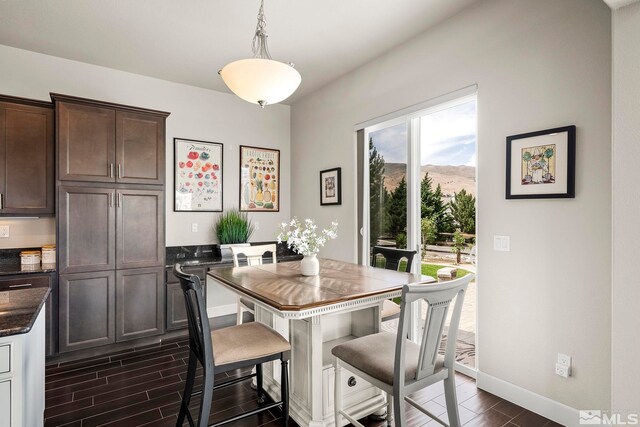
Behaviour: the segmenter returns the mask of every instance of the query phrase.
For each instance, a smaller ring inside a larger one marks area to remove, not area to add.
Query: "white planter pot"
[[[319,261],[317,258],[316,253],[312,255],[305,255],[301,262],[301,271],[302,275],[307,276],[315,276],[319,274]]]
[[[226,244],[220,245],[221,257],[224,259],[231,259],[233,256],[231,249],[232,246],[239,247],[246,247],[251,246],[250,243],[237,243],[235,244]]]

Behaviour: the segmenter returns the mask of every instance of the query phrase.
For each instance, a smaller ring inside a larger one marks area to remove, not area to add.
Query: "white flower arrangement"
[[[280,223],[280,232],[277,238],[279,243],[286,241],[288,247],[305,256],[315,255],[319,252],[320,248],[324,246],[328,240],[337,238],[337,232],[338,222],[332,221],[330,229],[323,229],[318,235],[316,226],[313,220],[309,219],[304,219],[304,227],[298,219],[294,217],[289,223]]]

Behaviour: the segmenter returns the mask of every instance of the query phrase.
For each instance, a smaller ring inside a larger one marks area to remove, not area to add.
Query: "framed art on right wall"
[[[506,138],[506,199],[563,198],[575,198],[575,161],[576,125],[567,126],[510,136]]]

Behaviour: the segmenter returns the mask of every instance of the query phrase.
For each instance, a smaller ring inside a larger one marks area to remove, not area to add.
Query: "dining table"
[[[402,287],[407,284],[435,282],[433,278],[417,274],[383,269],[330,259],[320,259],[320,270],[317,276],[302,276],[299,261],[213,269],[207,275],[207,286],[222,286],[255,305],[254,320],[271,327],[288,339],[292,347],[290,366],[290,415],[300,426],[333,426],[334,362],[331,350],[334,346],[352,339],[381,331],[381,316],[383,301],[401,296]],[[383,392],[353,373],[348,373],[341,385],[346,409],[356,417],[368,415],[386,399]],[[275,401],[280,399],[280,365],[271,362],[263,368],[265,389]]]

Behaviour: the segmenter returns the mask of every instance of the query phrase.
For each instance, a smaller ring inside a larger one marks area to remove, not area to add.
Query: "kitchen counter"
[[[221,267],[226,267],[233,266],[233,259],[229,257],[222,258],[220,252],[218,245],[202,245],[198,246],[168,247],[166,253],[166,267],[173,267],[174,263],[179,263],[184,266]],[[278,244],[276,255],[278,262],[301,260],[302,256],[287,248],[285,244]],[[258,243],[252,243],[252,245],[269,244],[275,242],[260,242]]]
[[[9,336],[28,333],[33,326],[50,292],[50,287],[38,287],[26,289],[16,289],[4,291],[0,291],[0,337]]]
[[[50,273],[56,271],[56,264],[39,264],[32,266],[22,266],[18,263],[19,264],[0,264],[0,276],[17,275],[15,274]]]

